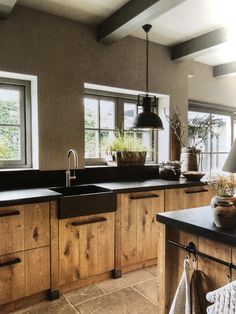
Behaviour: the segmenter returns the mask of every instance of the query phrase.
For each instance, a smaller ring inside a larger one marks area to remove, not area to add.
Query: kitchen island
[[[183,266],[184,258],[188,256],[188,252],[177,245],[187,246],[192,242],[195,246],[197,250],[208,255],[232,264],[236,265],[236,227],[232,229],[224,229],[216,227],[213,221],[212,212],[210,206],[196,208],[163,213],[159,213],[155,216],[158,222],[158,262],[159,284],[158,288],[159,308],[158,313],[163,314],[168,313],[177,287],[183,271]],[[191,253],[190,264],[190,270],[197,269],[202,271],[207,275],[209,290],[212,291],[228,283],[228,275],[230,275],[230,268],[226,266],[204,257],[197,255],[197,261],[194,261],[195,257]],[[236,270],[232,269],[232,280],[236,280]]]

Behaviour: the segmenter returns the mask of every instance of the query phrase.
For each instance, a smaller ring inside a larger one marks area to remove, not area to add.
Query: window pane
[[[212,143],[212,152],[229,152],[231,147],[231,118],[228,116],[219,115],[213,114],[212,117],[214,119],[218,119],[216,120],[220,122],[213,128]]]
[[[21,153],[20,149],[21,145],[20,136],[20,127],[2,126],[0,128],[0,160],[20,160],[21,158]]]
[[[214,154],[214,152],[211,156],[211,174],[217,174],[222,171],[222,168],[226,160],[228,154]]]
[[[199,170],[204,172],[209,173],[210,171],[209,172],[210,167],[211,163],[210,165],[211,159],[210,154],[206,154],[202,153],[204,154],[200,155],[200,159]]]
[[[115,105],[114,101],[105,100],[101,100],[100,103],[100,127],[103,129],[114,129],[115,127]]]
[[[106,151],[108,148],[110,144],[114,140],[115,136],[114,132],[112,131],[101,131],[100,136],[100,144],[101,142],[100,147],[101,157],[104,158],[106,153]]]
[[[15,91],[11,89],[3,88],[1,86],[0,91],[0,124],[19,124],[20,122],[20,93],[19,91]]]
[[[85,157],[88,158],[99,158],[99,140],[98,131],[94,131],[86,130],[85,133]]]
[[[124,103],[124,129],[130,129],[133,125],[135,116],[137,115],[137,105],[136,105],[132,103]]]
[[[86,98],[84,99],[85,115],[85,127],[88,128],[98,128],[98,121],[99,117],[98,112],[98,100],[96,99],[90,98]]]

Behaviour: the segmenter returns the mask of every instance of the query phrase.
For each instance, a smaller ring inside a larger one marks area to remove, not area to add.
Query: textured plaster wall
[[[145,90],[145,41],[132,37],[128,37],[115,44],[108,46],[98,43],[96,39],[96,29],[83,24],[19,6],[16,6],[9,19],[5,21],[0,21],[0,70],[5,71],[36,75],[38,76],[39,131],[39,164],[41,170],[66,169],[66,151],[73,146],[79,153],[80,168],[84,166],[84,131],[83,92],[84,82],[136,90]],[[182,110],[184,119],[187,115],[187,105],[188,97],[195,99],[200,98],[196,87],[193,83],[188,90],[188,80],[187,76],[189,69],[188,64],[172,62],[167,48],[156,44],[150,43],[150,91],[154,93],[161,93],[170,95],[171,106],[177,104]],[[201,91],[203,98],[210,95]]]

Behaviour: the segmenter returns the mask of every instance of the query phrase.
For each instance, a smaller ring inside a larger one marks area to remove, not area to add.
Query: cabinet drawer
[[[43,203],[10,206],[4,207],[0,207],[0,256],[13,253],[22,251],[27,249],[31,249],[35,248],[49,245],[50,238],[49,237],[49,205],[48,201]]]
[[[0,207],[0,256],[2,255],[9,254],[15,252],[24,250],[24,207],[21,205],[15,205],[17,206]]]
[[[50,288],[50,252],[49,247],[44,247],[40,248],[16,253],[3,256],[0,257],[0,304],[4,304],[31,295],[35,294],[39,292],[44,291]]]

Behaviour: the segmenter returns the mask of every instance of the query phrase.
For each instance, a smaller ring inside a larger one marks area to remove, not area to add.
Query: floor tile
[[[95,285],[91,285],[89,286],[88,286],[77,289],[71,291],[66,293],[65,295],[73,305],[76,305],[83,302],[87,301],[96,297],[103,295],[104,293],[100,288]]]
[[[133,287],[139,291],[153,302],[156,304],[157,304],[157,279],[155,278],[148,281],[141,283],[138,284],[133,286]]]
[[[154,276],[157,277],[157,265],[153,265],[155,266],[152,266],[145,268],[145,272],[146,271],[150,273]]]
[[[131,285],[135,284],[139,282],[145,281],[149,279],[151,279],[154,277],[150,273],[143,269],[142,269],[140,270],[139,270],[127,273],[122,275],[122,278],[110,280],[110,279],[103,281],[97,284],[96,285],[104,290],[109,293],[122,288],[127,287]]]
[[[157,307],[152,303],[145,298],[141,296],[138,292],[129,287],[130,288],[125,288],[120,290],[97,298],[79,305],[76,308],[80,314],[139,314],[157,314]]]
[[[66,298],[62,297],[60,299],[50,302],[52,301],[44,301],[37,304],[33,306],[14,312],[14,314],[62,314],[75,314],[76,312],[71,306],[65,299]]]

